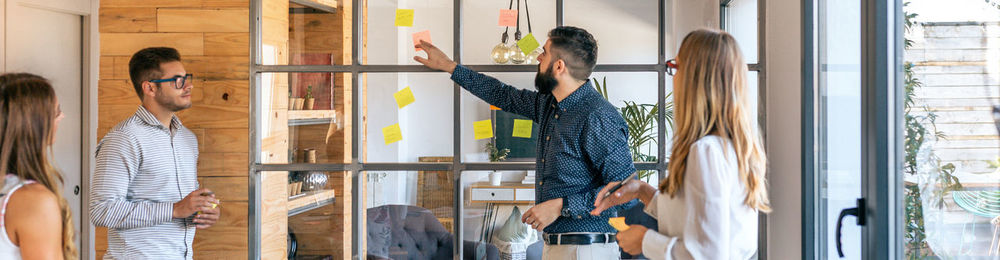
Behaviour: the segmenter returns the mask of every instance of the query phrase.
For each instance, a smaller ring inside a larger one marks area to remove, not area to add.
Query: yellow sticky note
[[[517,26],[517,22],[518,14],[517,10],[507,9],[501,9],[499,17],[498,26],[505,27],[513,27]]]
[[[491,120],[487,119],[487,120],[478,121],[474,122],[474,136],[476,140],[493,137],[493,132]]]
[[[616,217],[612,218],[609,218],[609,224],[614,228],[620,232],[625,231],[629,229],[629,224],[628,226],[625,222],[625,218],[623,217]]]
[[[400,27],[412,27],[414,18],[414,9],[396,9],[395,22],[395,26]]]
[[[382,129],[386,145],[391,144],[402,140],[402,136],[400,127],[398,123],[393,125],[386,127]]]
[[[530,54],[533,51],[540,46],[540,45],[533,35],[530,33],[523,38],[517,42],[517,44],[523,53],[526,55]]]
[[[394,97],[398,106],[400,109],[414,102],[415,98],[409,86],[399,91],[394,94]]]
[[[518,119],[514,119],[513,131],[512,136],[515,137],[527,138],[531,138],[532,130],[532,121],[530,120]]]

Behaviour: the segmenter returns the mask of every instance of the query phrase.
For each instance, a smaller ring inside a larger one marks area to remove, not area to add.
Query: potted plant
[[[497,148],[494,142],[488,142],[485,147],[485,151],[489,154],[489,158],[490,162],[500,162],[505,160],[511,150],[506,148],[501,150]],[[502,172],[498,171],[491,171],[489,177],[491,185],[495,186],[499,186],[502,180]]]
[[[310,84],[307,88],[306,96],[305,97],[303,109],[306,110],[312,110],[314,105],[315,100],[312,94],[312,87]]]
[[[294,110],[296,99],[293,94],[292,88],[289,88],[288,91],[288,102],[287,106],[289,110]]]
[[[655,149],[657,146],[657,140],[656,136],[658,123],[658,116],[659,109],[656,104],[640,104],[630,101],[624,101],[625,105],[620,108],[620,112],[625,120],[628,128],[629,136],[628,144],[633,161],[640,162],[656,162],[657,158]],[[672,94],[668,94],[665,98],[665,115],[667,130],[673,129],[674,115],[673,102],[671,98]],[[608,100],[608,94],[606,76],[599,82],[595,77],[593,80],[595,87],[604,98]],[[657,172],[653,170],[643,170],[639,172],[638,178],[648,182],[650,176]],[[644,152],[642,148],[646,148]]]

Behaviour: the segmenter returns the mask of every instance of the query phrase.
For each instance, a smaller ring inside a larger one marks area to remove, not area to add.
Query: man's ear
[[[149,82],[147,81],[142,83],[142,89],[144,96],[156,97],[155,96],[155,83]]]
[[[568,68],[566,65],[565,61],[561,59],[559,59],[553,64],[553,68],[552,75],[557,77],[563,74],[564,73],[568,74]]]

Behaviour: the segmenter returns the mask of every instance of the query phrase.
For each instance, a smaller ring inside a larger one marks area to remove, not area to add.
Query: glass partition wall
[[[538,62],[527,58],[521,64],[498,64],[489,56],[507,31],[506,48],[530,34],[542,45],[549,30],[562,24],[583,27],[592,33],[602,46],[592,81],[608,88],[606,97],[614,105],[645,119],[628,122],[632,135],[631,149],[644,181],[656,183],[666,175],[672,123],[666,119],[672,110],[672,79],[666,76],[664,62],[672,55],[682,35],[667,35],[667,0],[620,3],[594,0],[529,1],[525,0],[491,1],[436,0],[416,2],[380,0],[251,0],[251,96],[249,245],[251,259],[358,259],[418,254],[465,259],[502,246],[495,233],[515,211],[523,212],[534,204],[534,154],[537,135],[536,125],[526,128],[520,116],[494,109],[454,84],[447,73],[431,71],[411,59],[424,53],[413,48],[413,35],[426,31],[433,43],[458,63],[521,88],[531,89]],[[762,57],[758,45],[742,41],[760,41],[758,29],[738,33],[748,57]],[[747,6],[758,7],[757,1],[744,0],[734,19],[756,24],[761,20]],[[518,14],[518,27],[498,27],[497,18],[501,9],[514,9]],[[400,223],[423,230],[408,240],[395,237]],[[763,58],[749,60],[752,76],[763,79]],[[510,151],[502,162],[490,154],[488,146]],[[617,22],[608,24],[594,20],[595,14]],[[500,186],[490,185],[491,176],[499,176]]]

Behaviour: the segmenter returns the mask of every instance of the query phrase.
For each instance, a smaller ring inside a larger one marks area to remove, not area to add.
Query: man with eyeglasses
[[[104,259],[193,259],[192,244],[196,229],[209,228],[219,219],[218,201],[209,189],[198,189],[197,174],[198,144],[195,134],[181,124],[175,113],[192,106],[191,96],[194,86],[193,75],[186,72],[176,49],[165,47],[153,47],[141,50],[134,54],[129,63],[130,80],[141,103],[134,115],[119,124],[106,134],[98,145],[95,172],[92,179],[89,204],[92,223],[96,226],[108,227],[108,248]]]

